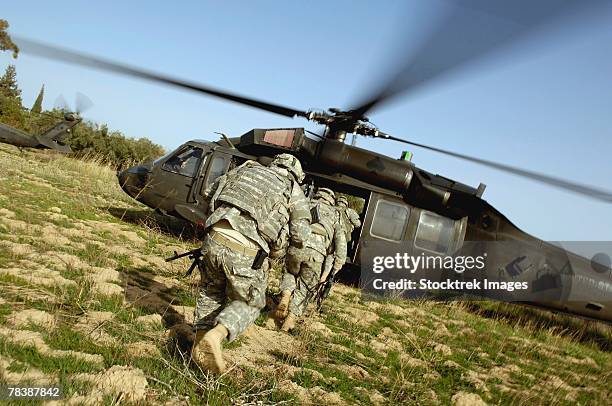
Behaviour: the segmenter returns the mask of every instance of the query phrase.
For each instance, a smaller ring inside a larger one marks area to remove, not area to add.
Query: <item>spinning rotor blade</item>
[[[594,15],[603,3],[612,4],[606,0],[448,0],[448,11],[438,18],[432,29],[426,33],[416,47],[403,51],[406,55],[397,64],[398,68],[392,68],[388,80],[380,84],[372,94],[362,99],[361,103],[351,111],[357,117],[361,117],[376,106],[403,93],[414,90],[465,68],[475,63],[494,56],[498,57],[505,51],[509,51],[512,45],[520,41],[537,36],[539,29],[547,28],[563,21],[576,20],[581,17]]]
[[[552,186],[566,190],[608,203],[612,203],[612,192],[594,187],[571,182],[566,180],[516,167],[466,155],[422,144],[409,141],[389,135],[385,133],[379,132],[378,137],[392,140],[411,145],[457,158],[489,167],[516,175]]]
[[[93,106],[93,102],[85,95],[83,93],[77,92],[75,98],[76,113],[80,114],[89,109]]]
[[[69,50],[22,38],[16,38],[21,50],[26,53],[49,59],[101,70],[146,80],[210,95],[219,98],[289,117],[301,116],[306,117],[308,113],[298,110],[222,91],[193,82],[176,78],[159,73],[149,71]]]
[[[70,109],[66,100],[62,94],[60,94],[56,99],[54,103],[54,107],[64,111],[70,111]]]

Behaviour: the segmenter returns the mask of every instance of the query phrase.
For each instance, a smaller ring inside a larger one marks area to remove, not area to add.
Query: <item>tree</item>
[[[41,113],[42,109],[42,105],[44,96],[44,84],[43,84],[39,93],[31,109],[32,112],[37,113]]]
[[[0,19],[0,51],[9,51],[9,50],[13,51],[13,58],[17,58],[19,51],[18,47],[12,40],[9,35],[6,31],[9,27],[9,23],[5,20]]]
[[[24,129],[26,122],[26,116],[22,110],[21,97],[21,91],[18,86],[16,79],[16,74],[15,67],[9,64],[4,75],[0,77],[0,117],[2,122],[9,125],[22,129]]]
[[[8,65],[6,69],[5,73],[0,79],[0,94],[5,97],[10,98],[17,100],[21,103],[21,91],[18,86],[16,78],[16,70],[14,65]]]

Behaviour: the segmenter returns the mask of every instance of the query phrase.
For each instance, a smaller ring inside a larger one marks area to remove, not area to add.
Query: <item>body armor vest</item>
[[[335,208],[325,202],[317,201],[313,202],[312,206],[319,206],[320,217],[319,222],[311,224],[311,229],[314,234],[322,235],[325,239],[326,247],[329,247],[334,237],[335,226],[339,220],[339,214]]]
[[[228,173],[227,181],[216,200],[233,206],[248,214],[256,221],[258,230],[263,239],[269,243],[277,239],[282,228],[289,220],[289,204],[292,185],[291,180],[270,168],[266,167],[254,162],[250,162],[232,172]]]

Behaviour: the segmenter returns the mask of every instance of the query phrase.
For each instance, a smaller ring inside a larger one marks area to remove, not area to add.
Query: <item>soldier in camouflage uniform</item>
[[[195,312],[194,326],[196,334],[191,358],[203,369],[222,374],[225,368],[221,347],[225,339],[234,340],[255,321],[265,304],[265,295],[267,286],[268,254],[278,251],[276,246],[281,230],[287,226],[291,246],[300,247],[308,240],[310,233],[310,215],[308,201],[299,185],[304,177],[300,162],[291,154],[282,154],[275,157],[268,168],[254,161],[248,161],[239,167],[218,178],[206,192],[208,198],[210,214],[205,224],[207,232],[202,245],[202,259],[201,284]]]
[[[342,195],[337,197],[336,201],[337,209],[341,213],[341,217],[346,233],[347,243],[351,241],[351,236],[354,229],[360,227],[361,223],[358,213],[356,211],[349,207],[347,198]]]
[[[341,195],[336,198],[336,208],[340,215],[340,220],[346,235],[347,251],[352,239],[352,232],[361,225],[361,221],[357,212],[348,206],[348,201],[346,197]],[[332,263],[335,259],[329,256],[325,258],[324,269],[321,275],[320,282],[322,284],[329,283],[329,286],[319,289],[323,289],[321,300],[324,300],[330,294],[333,281],[333,277],[335,274],[335,270],[332,274],[332,279],[329,279],[330,273],[334,270],[326,264]]]
[[[319,219],[313,219],[310,237],[302,248],[290,246],[287,252],[286,267],[281,283],[281,301],[275,312],[276,318],[284,318],[281,330],[288,331],[294,328],[296,319],[303,314],[306,307],[316,292],[323,269],[324,259],[328,256],[333,256],[333,263],[330,264],[335,273],[339,270],[345,262],[347,249],[345,233],[338,212],[335,207],[335,200],[334,193],[331,189],[319,188],[311,203],[311,212],[319,212]]]

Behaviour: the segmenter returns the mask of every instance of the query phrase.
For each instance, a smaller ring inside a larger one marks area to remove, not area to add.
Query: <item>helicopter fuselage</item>
[[[158,160],[130,168],[118,173],[119,182],[126,193],[142,203],[163,213],[185,219],[195,224],[204,224],[209,206],[204,191],[216,178],[249,159],[266,164],[278,153],[289,152],[299,157],[307,176],[304,184],[307,194],[315,187],[323,186],[363,199],[364,207],[360,214],[362,225],[353,232],[348,254],[350,261],[343,272],[347,279],[358,280],[363,251],[375,243],[398,244],[409,251],[420,252],[424,249],[431,255],[444,255],[474,248],[473,241],[487,244],[504,243],[517,249],[497,249],[492,244],[487,266],[511,280],[527,280],[547,291],[531,304],[548,309],[606,321],[612,321],[612,305],[601,298],[609,300],[612,287],[611,270],[594,269],[591,261],[535,238],[517,228],[502,214],[482,199],[483,185],[475,188],[423,170],[410,163],[345,144],[341,140],[326,139],[320,142],[305,137],[303,129],[276,129],[272,130],[253,130],[238,138],[214,142],[198,140],[188,142]],[[563,270],[554,276],[546,269]]]

